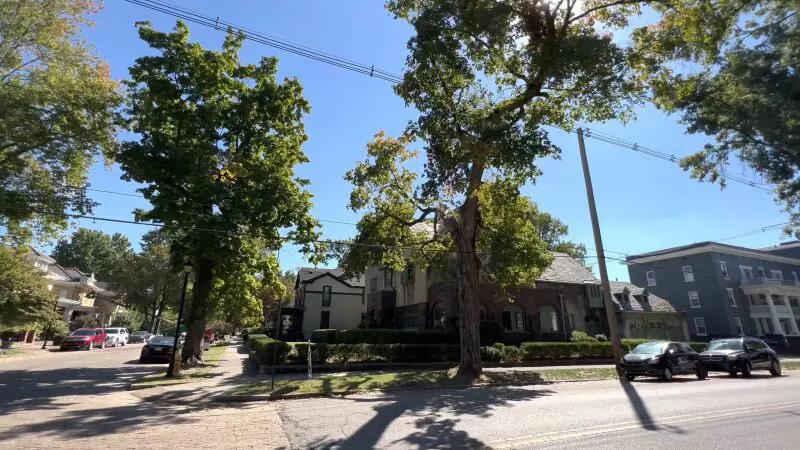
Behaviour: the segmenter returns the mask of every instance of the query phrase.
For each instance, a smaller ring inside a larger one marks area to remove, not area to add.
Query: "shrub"
[[[311,341],[315,343],[334,344],[336,343],[336,334],[337,330],[333,329],[319,329],[312,332]]]
[[[485,346],[481,348],[481,360],[489,362],[500,362],[503,357],[503,350],[499,349],[494,346]]]
[[[517,363],[522,361],[524,354],[523,350],[519,347],[507,345],[503,351],[503,361],[507,363]]]
[[[344,330],[322,329],[313,331],[311,338],[312,342],[316,343],[339,344],[458,344],[458,336],[455,332],[426,330],[421,331],[390,329],[364,329]]]
[[[608,337],[604,334],[597,334],[593,336],[599,342],[604,342],[608,341]]]
[[[272,365],[274,359],[276,364],[280,364],[284,363],[289,352],[289,345],[285,342],[272,339],[262,334],[249,335],[248,346],[255,354],[255,358],[258,364],[263,365]]]
[[[572,331],[570,341],[575,342],[598,342],[598,339],[592,336],[590,336],[586,333],[582,331]]]

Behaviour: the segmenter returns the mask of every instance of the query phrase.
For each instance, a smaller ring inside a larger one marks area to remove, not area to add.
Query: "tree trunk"
[[[213,262],[207,259],[199,258],[195,263],[195,274],[192,292],[192,299],[188,314],[185,321],[188,325],[188,329],[186,338],[182,352],[182,361],[186,364],[190,359],[203,360],[202,342],[206,319],[208,306],[208,300],[212,285],[213,279]]]
[[[459,325],[461,358],[458,370],[458,375],[472,378],[477,377],[481,374],[482,368],[480,352],[480,335],[479,302],[478,296],[480,261],[476,253],[476,234],[478,218],[478,199],[472,195],[458,210],[459,219],[458,224],[450,228],[454,236],[457,253],[459,286],[458,290],[459,312]]]

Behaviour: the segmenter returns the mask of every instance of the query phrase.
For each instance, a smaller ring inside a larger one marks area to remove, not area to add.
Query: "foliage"
[[[133,256],[133,250],[129,241],[124,235],[117,233],[110,236],[98,230],[92,230],[80,227],[69,239],[60,239],[54,248],[52,256],[62,267],[74,267],[86,273],[94,273],[98,280],[111,282],[116,281],[116,277],[126,272]]]
[[[0,327],[13,327],[32,326],[39,322],[45,321],[51,316],[57,300],[55,294],[48,290],[46,281],[42,274],[28,262],[27,255],[4,246],[0,246]]]
[[[189,29],[179,21],[172,33],[157,32],[147,23],[138,23],[139,36],[152,50],[152,55],[139,57],[130,69],[131,80],[127,81],[128,101],[123,114],[125,127],[138,136],[138,140],[123,143],[117,157],[124,172],[124,179],[145,184],[140,190],[152,206],[151,210],[135,210],[137,220],[151,220],[172,225],[181,230],[170,243],[174,259],[190,260],[194,263],[192,300],[188,313],[189,330],[182,357],[202,357],[200,346],[205,319],[215,306],[207,300],[213,288],[229,290],[235,287],[215,285],[215,280],[226,280],[227,274],[259,273],[252,264],[261,262],[266,251],[276,251],[284,241],[278,231],[288,229],[287,238],[299,245],[307,255],[320,249],[318,222],[310,216],[311,195],[305,188],[309,181],[296,177],[294,167],[308,161],[300,146],[307,140],[301,119],[310,108],[296,79],[276,81],[277,59],[264,57],[257,65],[240,63],[238,54],[245,38],[231,30],[219,51],[206,50],[198,44],[189,42]]]
[[[0,226],[6,228],[8,240],[24,241],[33,237],[50,239],[67,226],[67,218],[62,215],[67,209],[79,214],[90,212],[94,204],[86,195],[87,175],[91,166],[100,155],[111,156],[114,148],[113,112],[119,101],[116,83],[111,80],[109,67],[96,56],[79,34],[81,28],[90,24],[85,15],[98,11],[99,3],[93,0],[4,0],[0,5],[0,138]]]
[[[328,330],[316,330],[312,333],[311,340],[315,343],[340,344],[356,344],[360,343],[371,344],[394,344],[398,343],[415,344],[458,344],[458,335],[450,331],[421,331],[390,329],[366,329],[344,330]]]
[[[271,268],[262,274],[263,279],[256,294],[260,300],[263,314],[263,323],[268,325],[271,328],[276,317],[278,305],[285,306],[289,305],[294,299],[294,283],[297,275],[291,271],[286,271],[279,274],[280,269],[276,258]]]
[[[600,341],[595,337],[589,336],[586,332],[574,330],[571,334],[570,341],[575,342],[596,342]]]
[[[133,310],[125,310],[116,312],[113,314],[110,327],[124,327],[130,332],[136,331],[146,327],[145,318],[140,312]]]
[[[668,112],[678,112],[689,133],[701,133],[712,137],[716,142],[681,160],[681,166],[695,178],[719,183],[725,188],[730,161],[737,158],[777,187],[776,196],[791,215],[793,232],[800,230],[800,103],[797,68],[800,64],[800,17],[796,14],[800,4],[797,0],[762,1],[726,0],[712,4],[693,2],[666,3],[655,8],[663,14],[657,27],[639,28],[634,34],[636,45],[641,52],[640,70],[652,85],[656,105]],[[691,71],[679,71],[665,61],[677,59],[693,67]]]
[[[259,365],[272,365],[273,358],[279,364],[286,360],[286,357],[289,352],[289,345],[285,342],[275,340],[264,335],[250,335],[248,342],[249,347],[255,354],[255,358]]]

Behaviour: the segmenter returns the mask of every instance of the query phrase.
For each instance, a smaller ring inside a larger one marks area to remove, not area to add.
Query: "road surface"
[[[53,354],[40,357],[3,359],[0,363],[0,449],[111,448],[117,449],[184,448],[200,449],[279,448],[365,449],[372,448],[676,448],[687,447],[796,449],[800,440],[800,371],[778,378],[761,375],[748,379],[717,376],[704,382],[681,376],[673,384],[655,381],[570,383],[527,387],[501,387],[460,390],[432,390],[383,395],[369,395],[248,404],[178,404],[167,400],[145,401],[126,390],[129,380],[164,366],[138,366],[140,344],[122,348]],[[238,360],[234,347],[225,354]]]

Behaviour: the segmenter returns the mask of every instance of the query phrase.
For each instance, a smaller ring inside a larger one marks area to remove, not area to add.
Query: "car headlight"
[[[727,360],[731,361],[733,360],[737,360],[739,357],[739,355],[737,354],[732,354],[734,355],[729,355],[727,356]]]
[[[651,358],[646,362],[653,364],[657,363],[660,361],[660,357],[659,356],[655,356]]]
[[[626,362],[624,358],[624,357],[620,359],[620,364],[625,364]]]

